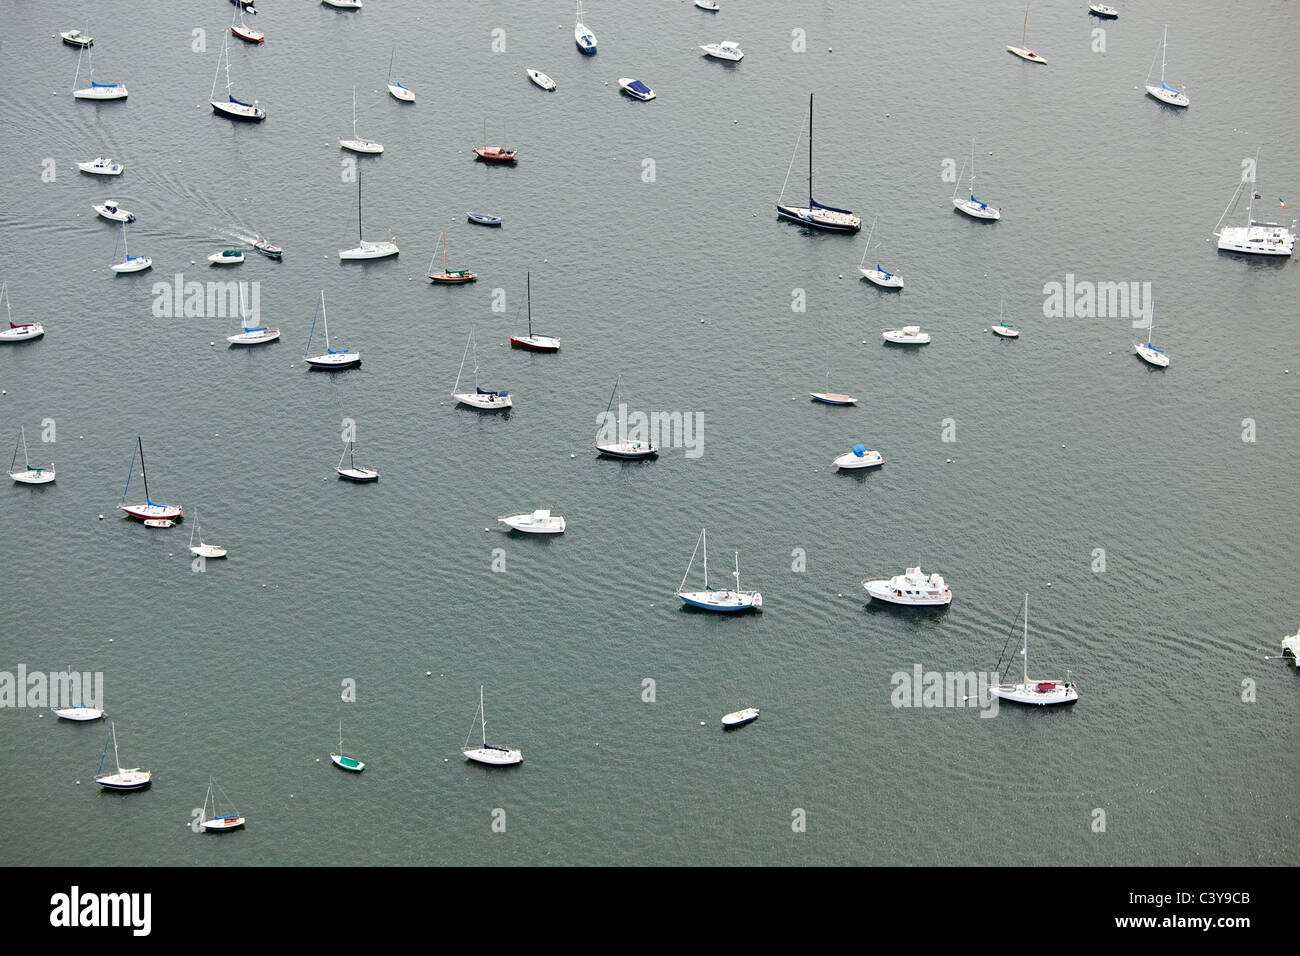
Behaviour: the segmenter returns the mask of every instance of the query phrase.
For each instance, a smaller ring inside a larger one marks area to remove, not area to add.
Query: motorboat
[[[530,513],[506,516],[496,519],[501,523],[507,525],[510,529],[531,534],[559,534],[565,532],[566,524],[564,517],[551,514],[550,510],[537,510]]]
[[[136,218],[134,214],[120,207],[116,200],[109,199],[100,204],[91,206],[99,216],[112,221],[123,222],[133,222]]]
[[[841,470],[857,470],[880,466],[884,463],[883,457],[878,451],[868,450],[864,444],[858,443],[853,446],[851,451],[836,458],[832,461],[833,466]]]
[[[904,574],[885,579],[868,579],[861,583],[871,598],[885,602],[911,606],[945,606],[951,603],[952,593],[942,576],[936,573],[925,575],[918,566],[906,569]]]
[[[641,81],[633,78],[622,77],[618,79],[618,83],[621,90],[625,93],[641,101],[647,101],[657,97],[653,90]]]
[[[922,345],[931,343],[931,334],[922,332],[919,326],[906,326],[900,329],[883,331],[882,336],[886,343],[901,345]]]
[[[228,249],[211,254],[208,258],[209,263],[216,265],[229,265],[242,264],[245,260],[245,255],[242,250],[234,249]]]
[[[732,41],[723,41],[723,42],[700,45],[699,49],[708,57],[733,62],[738,62],[745,56],[739,43]]]
[[[526,70],[529,80],[542,89],[548,91],[554,91],[557,85],[555,81],[546,74],[534,69],[530,68]]]
[[[108,157],[98,157],[94,160],[78,163],[78,167],[81,172],[93,175],[108,176],[120,176],[124,171],[124,166]]]

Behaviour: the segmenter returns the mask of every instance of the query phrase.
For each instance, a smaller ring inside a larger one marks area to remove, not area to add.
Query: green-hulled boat
[[[365,766],[364,762],[348,756],[344,755],[343,750],[341,724],[340,720],[339,729],[339,752],[330,755],[331,761],[337,766],[345,770],[356,772],[360,772],[364,770]]]

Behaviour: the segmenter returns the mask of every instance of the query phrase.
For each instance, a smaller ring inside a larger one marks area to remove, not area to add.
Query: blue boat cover
[[[244,102],[237,99],[231,94],[229,97],[230,102],[235,104],[254,109],[259,109],[255,105]]]
[[[120,84],[114,83],[101,83],[92,81],[92,87],[99,87],[104,88],[115,87]]]
[[[816,209],[822,209],[834,212],[838,212],[848,215],[853,215],[852,211],[829,206],[819,203],[810,195],[810,207]]]
[[[331,348],[327,348],[327,354],[345,354],[349,351],[348,349],[336,350]]]
[[[1174,93],[1181,94],[1183,91],[1168,86],[1162,79],[1162,88],[1169,91]]]
[[[859,443],[854,445],[852,450],[855,456],[859,457],[863,457],[866,450],[866,445]]]
[[[636,80],[629,84],[629,89],[630,89],[640,94],[647,94],[651,92],[650,88],[642,82],[638,80]]]

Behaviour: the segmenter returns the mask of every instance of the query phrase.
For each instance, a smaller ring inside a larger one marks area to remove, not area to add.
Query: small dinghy
[[[657,97],[653,90],[640,80],[624,77],[618,79],[618,84],[623,92],[641,101],[647,101]]]
[[[192,530],[189,548],[190,553],[199,557],[214,559],[225,558],[228,553],[227,549],[204,543],[202,539],[197,516],[197,511],[195,511],[195,524]],[[198,546],[193,543],[197,534],[199,541]]]
[[[717,12],[720,10],[720,6],[712,0],[695,0],[694,5],[698,8],[710,12]],[[756,710],[754,714],[758,714]]]
[[[931,343],[931,336],[927,333],[922,332],[919,326],[906,326],[900,329],[882,331],[882,337],[887,344],[909,345],[922,345]]]
[[[47,467],[33,467],[30,463],[27,446],[25,440],[25,426],[20,426],[20,442],[16,446],[9,473],[9,477],[17,483],[33,485],[47,484],[55,481],[56,474],[53,462]],[[16,460],[20,444],[24,457],[24,469],[20,471],[16,467]]]
[[[563,517],[551,514],[550,510],[536,510],[529,514],[520,514],[498,518],[497,520],[513,530],[533,534],[559,534],[564,532],[566,528],[566,523]]]
[[[211,254],[208,258],[209,263],[216,265],[228,265],[243,264],[245,257],[243,251],[235,249],[229,249]]]
[[[743,59],[744,54],[739,43],[732,41],[724,41],[719,43],[707,44],[699,46],[706,56],[726,61],[737,62]]]
[[[481,213],[467,212],[467,219],[471,222],[482,225],[489,226],[502,226],[502,218],[495,216]]]
[[[721,721],[724,728],[729,729],[733,729],[742,726],[751,722],[758,717],[760,712],[758,708],[750,707],[723,716]]]
[[[833,460],[832,465],[841,470],[854,470],[875,467],[883,465],[884,461],[880,453],[874,450],[868,450],[864,444],[860,443],[854,445],[850,452],[840,456]]]
[[[175,526],[175,521],[170,519],[154,518],[143,520],[143,525],[147,527],[156,528],[169,528]]]
[[[378,480],[380,474],[372,469],[356,466],[354,456],[354,442],[345,442],[345,448],[340,458],[336,471],[341,478],[356,482],[373,482]],[[348,459],[349,463],[348,467],[344,467],[344,458]]]
[[[472,726],[462,750],[467,759],[479,763],[492,766],[508,766],[522,763],[522,754],[520,750],[486,744],[486,728],[483,698],[483,687],[481,686],[479,708],[475,715],[475,723],[479,723],[481,728],[481,748],[469,748],[469,741],[472,736]]]
[[[906,569],[904,574],[885,579],[868,579],[861,583],[871,598],[890,603],[912,606],[945,606],[951,603],[952,593],[942,576],[936,573],[925,575],[918,566]]]
[[[110,199],[92,207],[100,217],[113,221],[122,222],[133,222],[136,218],[134,214],[121,208],[116,201]]]
[[[529,80],[542,89],[548,91],[553,91],[557,88],[554,80],[546,74],[534,69],[529,68],[526,71]]]
[[[339,752],[334,754],[330,754],[330,759],[334,764],[342,769],[353,772],[362,772],[365,768],[365,763],[357,759],[344,754],[341,726],[340,720],[339,729]]]
[[[80,171],[91,175],[110,176],[120,176],[124,171],[124,166],[110,158],[104,157],[98,157],[92,161],[82,162],[77,164]]]

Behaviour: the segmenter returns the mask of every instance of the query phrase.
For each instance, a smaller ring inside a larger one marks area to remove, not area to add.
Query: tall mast
[[[147,473],[144,460],[142,445],[142,440],[138,435],[138,445],[141,462],[142,474],[146,492],[146,504],[152,504],[147,484]]]
[[[480,711],[482,731],[482,739],[484,748],[486,748],[486,727],[483,692],[483,685],[481,685],[480,692]]]
[[[361,170],[358,166],[358,218],[359,242],[364,243],[362,236],[362,210],[361,187]]]
[[[328,326],[323,291],[322,289],[320,304],[324,330],[326,341],[327,353],[330,353],[330,348],[328,334]]]
[[[1253,212],[1253,202],[1257,189],[1257,176],[1258,160],[1261,150],[1257,148],[1254,167],[1252,171],[1252,179],[1250,185],[1250,199],[1248,205],[1248,226],[1254,225]]]
[[[1027,20],[1029,5],[1027,2],[1025,17],[1024,18],[1024,24],[1022,30],[1022,48],[1023,48],[1026,40],[1027,32]]]
[[[704,568],[705,590],[708,591],[707,574],[707,533],[706,529],[702,529],[702,536],[704,555]]]
[[[1028,594],[1026,594],[1024,620],[1024,641],[1022,650],[1023,678],[1024,685],[1028,685],[1027,666],[1027,629],[1028,607]]]
[[[735,553],[735,568],[736,590],[740,592],[740,576],[738,562],[738,550]]]
[[[25,464],[27,470],[30,471],[30,464],[27,447],[25,441],[25,426],[20,426],[20,433],[24,452]]]
[[[531,327],[531,303],[530,280],[530,271],[527,275],[527,290],[528,312],[528,321],[529,337],[532,338]]]
[[[810,92],[809,119],[809,205],[812,206],[814,202],[813,197],[813,132],[812,128],[813,116],[813,94]]]
[[[115,724],[111,724],[115,757],[115,763],[119,774],[121,773],[120,760],[115,732]]]

